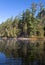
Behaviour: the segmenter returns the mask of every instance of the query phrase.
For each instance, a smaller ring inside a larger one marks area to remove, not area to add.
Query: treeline
[[[38,11],[38,14],[40,10],[40,13],[44,8],[42,3],[40,3],[39,8],[39,10],[38,9],[37,7],[38,7],[36,3],[32,3],[31,6],[31,8],[30,9],[26,9],[26,11],[22,11],[24,12],[19,16],[16,16],[14,19],[12,18],[7,19],[4,23],[0,24],[0,36],[5,37],[30,37],[34,35],[36,35],[36,33],[34,33],[39,30],[39,28],[38,24],[40,23],[40,19],[37,19],[40,17],[36,17],[37,9]],[[39,32],[37,32],[37,33],[38,33]]]

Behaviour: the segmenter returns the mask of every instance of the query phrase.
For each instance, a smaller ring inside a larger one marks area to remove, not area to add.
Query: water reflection
[[[2,65],[45,65],[45,41],[39,41],[41,40],[33,41],[28,41],[30,40],[26,41],[18,40],[11,39],[9,40],[0,40],[0,53],[1,51],[0,56],[0,62]],[[4,56],[4,54],[5,54],[5,55]],[[3,62],[3,60],[4,60],[4,61]],[[3,63],[4,64],[2,64],[2,63]]]
[[[6,59],[6,56],[2,53],[0,53],[0,63],[5,63]]]

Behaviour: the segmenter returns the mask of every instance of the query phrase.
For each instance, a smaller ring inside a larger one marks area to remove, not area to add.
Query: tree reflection
[[[45,42],[43,41],[37,41],[39,40],[35,41],[25,41],[17,40],[19,41],[12,39],[14,40],[10,39],[12,40],[0,40],[0,52],[1,52],[5,53],[7,57],[16,58],[21,58],[22,60],[22,65],[36,65],[34,64],[41,65],[45,65]]]

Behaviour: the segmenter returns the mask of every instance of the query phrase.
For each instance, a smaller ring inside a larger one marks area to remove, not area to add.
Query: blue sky
[[[7,19],[13,16],[14,17],[17,15],[22,13],[24,9],[25,10],[27,10],[25,9],[30,8],[31,3],[34,2],[39,3],[41,1],[39,0],[0,0],[0,23],[1,23]],[[45,7],[45,0],[42,0],[42,1]]]

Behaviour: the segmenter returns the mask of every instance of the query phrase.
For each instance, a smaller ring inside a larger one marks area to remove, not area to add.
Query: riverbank
[[[11,38],[5,37],[0,38],[5,40],[9,39],[13,39],[17,40],[15,39],[20,40],[30,40],[34,41],[39,40],[45,40],[45,37],[34,37],[26,38],[22,37],[16,38],[9,37]]]

